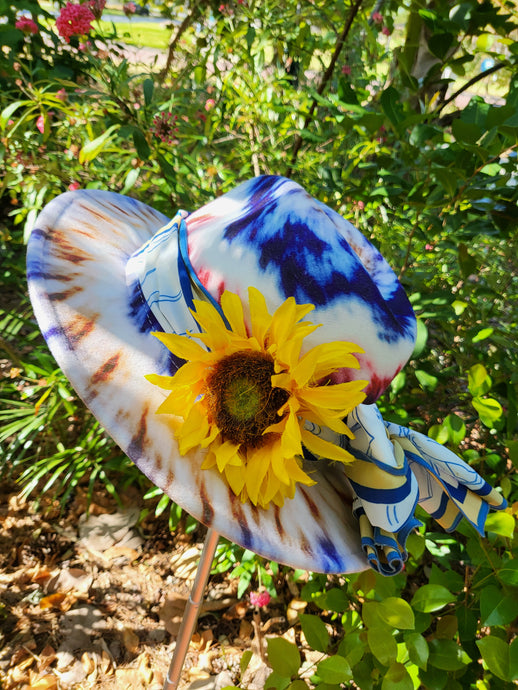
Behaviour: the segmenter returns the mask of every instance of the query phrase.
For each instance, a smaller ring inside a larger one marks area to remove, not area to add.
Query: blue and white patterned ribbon
[[[391,575],[400,572],[407,558],[405,546],[409,533],[421,524],[413,515],[417,504],[427,511],[446,531],[453,531],[463,516],[483,535],[485,520],[490,509],[500,510],[506,507],[506,502],[500,493],[491,487],[476,471],[450,450],[420,433],[393,423],[385,422],[375,405],[359,405],[348,417],[348,424],[356,437],[352,440],[342,436],[337,441],[355,456],[356,461],[344,468],[355,493],[353,511],[359,521],[363,549],[373,568],[382,574]]]

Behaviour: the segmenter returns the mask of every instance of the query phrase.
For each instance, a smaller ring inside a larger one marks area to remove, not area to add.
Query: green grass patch
[[[168,45],[171,33],[164,25],[150,22],[108,22],[100,20],[100,28],[103,33],[110,34],[115,26],[118,39],[126,44],[141,47],[145,47],[159,49],[166,49]]]

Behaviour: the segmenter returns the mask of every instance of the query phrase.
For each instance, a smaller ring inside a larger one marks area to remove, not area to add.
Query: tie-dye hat
[[[453,529],[463,515],[482,532],[488,507],[502,508],[506,501],[461,459],[423,435],[383,421],[374,403],[413,353],[416,320],[404,290],[384,258],[359,231],[330,208],[309,196],[295,181],[267,175],[248,181],[190,214],[181,210],[171,220],[141,202],[108,191],[73,191],[57,197],[40,213],[28,246],[28,282],[35,314],[52,353],[82,399],[126,454],[159,487],[188,512],[229,539],[272,560],[313,571],[342,573],[363,570],[370,564],[385,575],[398,572],[404,563],[406,535],[418,524],[413,512],[418,501],[447,529]]]

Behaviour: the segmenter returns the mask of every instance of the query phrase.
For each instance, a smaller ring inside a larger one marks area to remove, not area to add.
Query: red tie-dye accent
[[[203,269],[196,271],[196,273],[198,278],[202,284],[206,289],[208,289],[208,285],[210,278],[211,274],[209,270]]]

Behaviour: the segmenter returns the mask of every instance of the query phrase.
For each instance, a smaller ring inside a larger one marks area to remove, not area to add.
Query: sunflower
[[[209,302],[195,300],[192,313],[202,332],[183,334],[153,333],[168,349],[185,362],[173,376],[149,375],[145,378],[170,392],[156,412],[175,415],[173,423],[180,453],[184,455],[196,447],[207,450],[201,469],[216,468],[224,477],[233,492],[243,500],[268,509],[270,502],[280,506],[286,497],[293,498],[296,482],[310,486],[315,483],[302,468],[303,446],[313,455],[348,464],[355,458],[344,449],[312,433],[308,428],[313,424],[354,438],[343,418],[365,398],[363,391],[369,381],[357,381],[329,384],[329,374],[345,367],[360,368],[354,353],[364,352],[358,345],[346,342],[321,343],[301,356],[303,340],[320,326],[302,320],[315,307],[310,304],[298,305],[292,296],[270,315],[264,297],[257,289],[249,287],[249,330],[245,322],[243,304],[236,294],[226,291],[221,296],[221,313]]]

